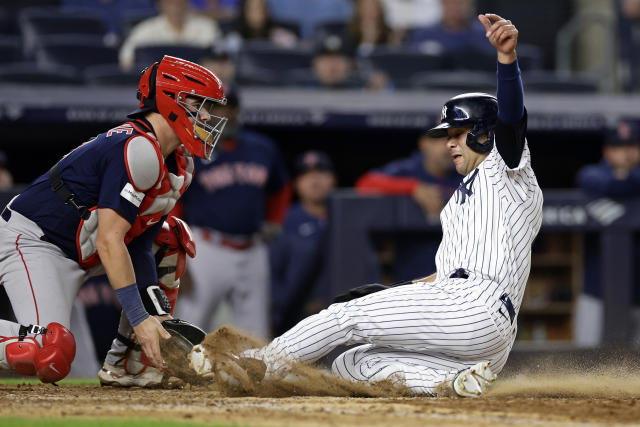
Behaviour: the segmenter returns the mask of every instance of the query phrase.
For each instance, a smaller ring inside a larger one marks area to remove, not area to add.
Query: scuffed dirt
[[[103,388],[96,386],[64,386],[38,385],[0,386],[0,416],[37,417],[128,417],[234,423],[245,425],[268,426],[388,426],[401,427],[437,423],[441,425],[492,425],[521,424],[560,425],[566,423],[580,423],[631,424],[640,421],[640,396],[619,398],[588,398],[571,396],[565,393],[560,397],[531,397],[524,395],[499,393],[478,399],[438,398],[366,398],[320,397],[259,398],[251,397],[224,397],[218,392],[196,387],[179,390],[158,390]]]
[[[348,381],[334,376],[322,369],[300,363],[287,363],[287,374],[280,376],[265,376],[266,367],[262,361],[244,357],[235,357],[247,350],[262,347],[263,343],[229,326],[224,326],[207,335],[202,344],[208,357],[214,365],[215,379],[208,387],[226,396],[281,397],[302,396],[365,397],[396,397],[411,396],[410,391],[401,384],[388,380],[367,384]],[[204,385],[200,378],[192,381],[192,374],[180,377],[191,384]]]

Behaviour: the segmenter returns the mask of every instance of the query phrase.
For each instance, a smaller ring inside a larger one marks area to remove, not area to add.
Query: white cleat
[[[148,366],[143,371],[136,374],[129,373],[125,370],[124,365],[120,366],[115,366],[105,362],[98,373],[98,377],[102,386],[131,387],[138,387],[151,388],[160,387],[162,384],[164,373],[155,367]]]
[[[492,372],[489,366],[489,362],[485,361],[477,364],[458,373],[453,382],[453,389],[456,394],[461,397],[478,397],[487,392],[488,389],[493,382],[495,382],[497,375]]]

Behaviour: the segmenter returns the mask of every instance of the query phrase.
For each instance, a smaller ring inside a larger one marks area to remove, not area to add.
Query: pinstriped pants
[[[334,304],[317,314],[306,318],[289,331],[274,340],[260,352],[265,361],[283,359],[306,362],[315,361],[340,345],[360,344],[337,357],[332,366],[333,373],[345,379],[364,382],[398,378],[403,379],[406,386],[418,394],[433,394],[438,384],[450,379],[459,371],[482,361],[489,361],[493,371],[499,373],[503,367],[513,343],[514,331],[510,321],[480,302],[467,300],[446,288],[454,288],[452,278],[437,282],[408,285],[382,291],[344,303]]]

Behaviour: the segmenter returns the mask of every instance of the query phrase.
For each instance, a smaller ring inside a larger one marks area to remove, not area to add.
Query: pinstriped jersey
[[[443,231],[443,238],[436,254],[437,280],[448,278],[452,272],[459,268],[464,268],[474,277],[482,280],[463,281],[457,291],[463,296],[490,304],[504,293],[509,295],[517,309],[520,305],[530,270],[531,262],[531,246],[541,226],[543,197],[532,168],[529,148],[526,140],[518,167],[509,168],[499,153],[495,145],[481,164],[466,176],[441,213],[440,217]]]

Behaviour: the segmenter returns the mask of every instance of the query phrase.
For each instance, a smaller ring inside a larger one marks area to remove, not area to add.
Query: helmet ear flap
[[[157,109],[155,100],[156,94],[156,82],[157,70],[159,65],[158,61],[150,67],[145,68],[142,73],[142,75],[136,96],[140,101],[139,107],[143,108],[145,107],[155,110]]]
[[[466,143],[469,148],[476,152],[481,154],[489,152],[493,148],[495,137],[495,131],[493,127],[488,128],[481,124],[476,124],[469,132],[467,135]],[[484,142],[479,142],[478,138],[483,135],[486,135],[488,139]]]

